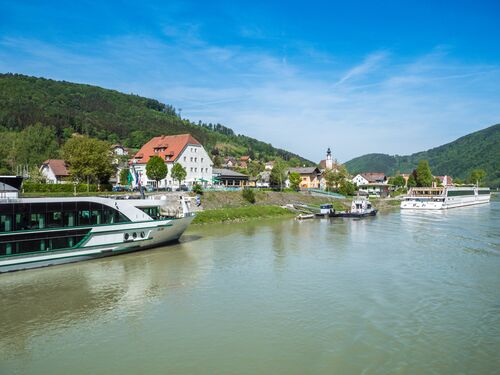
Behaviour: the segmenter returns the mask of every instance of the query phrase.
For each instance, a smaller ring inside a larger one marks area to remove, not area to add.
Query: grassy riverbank
[[[295,213],[283,208],[276,206],[253,205],[249,206],[226,208],[202,211],[198,212],[196,217],[193,222],[193,224],[201,224],[216,223],[238,221],[244,221],[254,219],[277,217],[295,216]]]

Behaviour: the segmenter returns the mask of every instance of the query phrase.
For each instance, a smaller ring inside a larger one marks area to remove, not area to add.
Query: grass
[[[295,214],[286,209],[276,206],[254,205],[256,206],[248,206],[228,208],[209,210],[198,212],[192,224],[201,224],[216,223],[236,221],[241,221],[262,218],[293,216]]]

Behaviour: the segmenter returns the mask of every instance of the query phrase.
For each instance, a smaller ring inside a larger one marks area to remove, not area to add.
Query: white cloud
[[[407,154],[443,144],[467,133],[497,122],[500,117],[499,98],[500,66],[466,64],[453,60],[442,47],[408,61],[399,60],[395,52],[376,51],[368,55],[362,62],[351,67],[342,67],[338,57],[306,52],[307,64],[297,58],[239,46],[223,46],[211,45],[202,40],[195,25],[186,25],[187,34],[178,29],[164,29],[169,38],[165,40],[134,36],[107,39],[96,45],[61,45],[57,47],[38,41],[10,38],[0,39],[0,69],[71,81],[84,82],[153,97],[183,109],[182,114],[194,121],[219,122],[239,132],[296,152],[312,160],[321,160],[327,147],[332,147],[336,157],[342,161],[370,152]]]

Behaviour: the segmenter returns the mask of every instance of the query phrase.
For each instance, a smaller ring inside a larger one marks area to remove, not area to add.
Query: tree
[[[434,183],[436,187],[438,187],[442,186],[442,183],[440,179],[438,178],[440,177],[435,177],[434,179]]]
[[[110,150],[110,146],[107,142],[84,136],[78,135],[71,138],[65,143],[62,149],[62,156],[69,166],[69,170],[73,180],[78,182],[81,181],[96,181],[98,184],[107,182],[109,178],[115,171],[114,167],[112,164],[113,156]]]
[[[416,183],[418,187],[431,187],[433,182],[433,177],[427,160],[420,160],[417,167],[416,172]]]
[[[120,185],[128,185],[129,183],[128,178],[129,180],[129,169],[127,168],[123,168],[120,172],[119,179]]]
[[[413,172],[409,177],[407,182],[407,186],[410,188],[411,187],[416,187],[417,185]]]
[[[295,190],[299,190],[301,181],[302,179],[299,173],[295,172],[291,172],[289,175],[289,179],[291,188]]]
[[[347,169],[342,165],[338,165],[337,164],[336,169],[331,170],[327,170],[324,175],[324,177],[326,181],[326,185],[327,191],[332,191],[337,188],[338,188],[341,182],[347,179],[348,175]]]
[[[17,166],[38,167],[45,160],[55,157],[58,153],[58,145],[56,137],[56,132],[55,128],[51,126],[46,126],[39,123],[28,127],[18,133],[14,133],[0,134],[2,141],[2,148],[6,154],[8,163],[13,171]]]
[[[485,176],[486,176],[486,172],[482,169],[475,169],[471,171],[471,172],[468,179],[468,183],[480,185]]]
[[[42,174],[40,170],[37,166],[33,166],[29,171],[29,178],[28,180],[33,183],[46,183],[46,179],[44,175]]]
[[[172,168],[171,175],[173,179],[178,181],[180,186],[183,180],[186,178],[187,174],[186,170],[185,169],[180,163],[176,163]]]
[[[286,166],[286,164],[282,159],[278,158],[275,161],[273,168],[271,171],[270,176],[270,181],[271,185],[277,186],[281,187],[280,188],[281,191],[282,189],[283,184],[286,179],[287,164]]]
[[[149,179],[156,181],[157,191],[159,186],[159,181],[163,179],[167,176],[168,172],[168,168],[166,164],[161,157],[157,156],[151,156],[146,165],[146,174]]]
[[[398,188],[403,187],[406,185],[406,182],[403,176],[399,175],[392,177],[389,178],[388,183],[389,184],[393,185]]]
[[[340,182],[340,184],[338,190],[339,193],[346,196],[352,196],[356,190],[356,185],[350,181],[346,179],[345,179]]]

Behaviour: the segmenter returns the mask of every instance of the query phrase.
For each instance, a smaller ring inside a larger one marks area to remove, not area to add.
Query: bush
[[[201,185],[199,184],[194,184],[192,188],[192,192],[196,194],[203,195],[203,189]]]
[[[255,193],[253,190],[249,189],[246,189],[242,190],[242,197],[247,201],[252,204],[253,204],[256,202]]]
[[[74,191],[74,186],[72,183],[62,184],[54,184],[36,183],[27,182],[23,183],[23,192],[47,192],[51,193],[64,192],[68,193]],[[87,192],[87,184],[76,184],[76,192]],[[88,190],[91,192],[97,192],[98,190],[96,184],[90,184]],[[100,186],[102,192],[103,191],[110,190],[110,185],[104,184]]]

